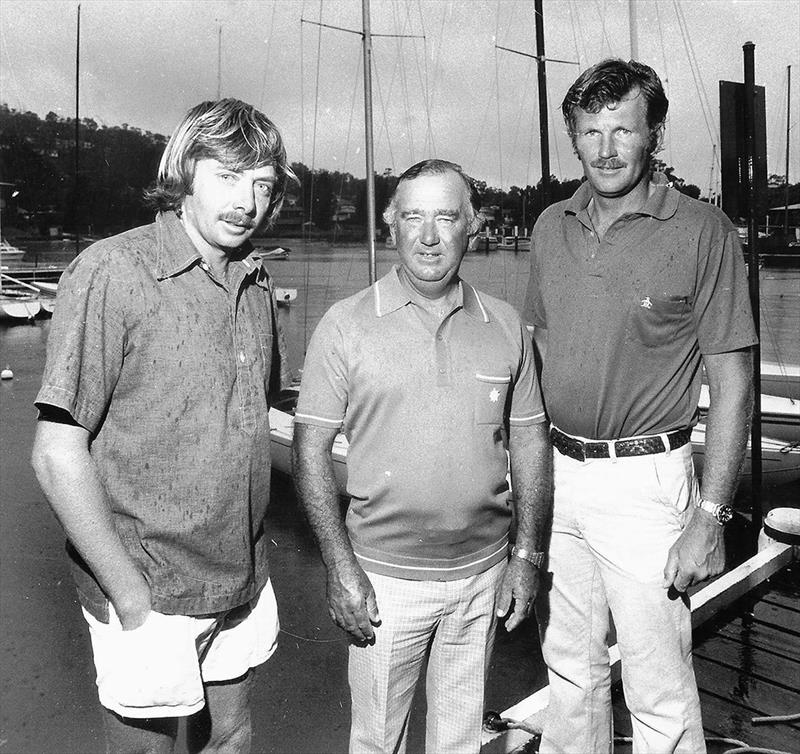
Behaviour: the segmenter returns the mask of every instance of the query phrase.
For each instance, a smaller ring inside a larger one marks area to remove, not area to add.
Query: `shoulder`
[[[115,270],[119,271],[142,264],[155,263],[156,251],[156,235],[155,224],[148,224],[98,241],[83,250],[67,268],[68,274],[97,274],[106,271],[110,273]]]
[[[521,331],[523,326],[520,315],[515,308],[505,301],[472,287],[475,294],[481,305],[487,313],[490,321],[499,324],[507,333],[515,333]]]
[[[716,230],[724,235],[736,230],[735,226],[721,209],[706,202],[700,201],[679,192],[675,189],[670,189],[678,193],[677,209],[675,215],[676,221],[682,224],[689,223],[695,226]]]
[[[572,200],[566,199],[555,203],[549,206],[541,213],[534,226],[533,230],[534,234],[541,233],[558,226],[562,223],[566,209]]]

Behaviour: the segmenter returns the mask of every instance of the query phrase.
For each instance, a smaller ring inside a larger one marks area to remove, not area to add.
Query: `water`
[[[33,324],[0,325],[0,367],[11,366],[15,380],[0,382],[0,635],[4,636],[0,658],[0,749],[11,754],[90,754],[103,751],[89,645],[68,572],[61,531],[50,512],[28,463],[37,419],[32,404],[41,380],[49,320],[38,320]],[[258,674],[254,698],[255,751],[269,753],[346,752],[349,726],[349,697],[346,680],[346,651],[341,632],[330,623],[324,601],[324,572],[306,524],[299,515],[290,482],[275,475],[268,527],[273,544],[271,570],[280,610],[283,632],[277,653]],[[367,286],[367,257],[364,247],[286,241],[292,250],[288,260],[274,260],[268,265],[278,286],[298,288],[298,298],[290,307],[281,307],[279,317],[287,336],[291,366],[298,374],[310,333],[330,304]],[[502,711],[540,687],[545,679],[534,624],[531,620],[511,635],[499,630],[487,696],[487,708]],[[762,277],[763,359],[792,364],[800,363],[797,325],[800,320],[800,271],[764,270]],[[528,282],[528,252],[468,253],[461,268],[463,277],[481,289],[521,307]],[[770,501],[795,501],[798,497],[798,485],[770,490]],[[379,277],[396,261],[396,251],[379,247],[377,265]],[[409,754],[421,751],[420,701],[410,737]]]

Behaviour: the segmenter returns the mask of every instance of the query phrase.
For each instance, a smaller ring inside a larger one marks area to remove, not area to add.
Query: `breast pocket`
[[[510,375],[497,375],[485,373],[475,373],[475,424],[487,424],[498,425],[502,424],[504,418],[506,401],[511,380]]]
[[[629,338],[650,348],[659,346],[670,342],[683,333],[691,324],[691,306],[688,296],[659,297],[651,295],[644,295],[631,306],[628,334]]]

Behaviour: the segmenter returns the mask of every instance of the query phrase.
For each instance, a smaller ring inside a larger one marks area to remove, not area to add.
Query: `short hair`
[[[267,227],[273,223],[281,208],[285,193],[287,180],[298,180],[287,161],[284,144],[277,127],[259,110],[240,100],[229,98],[204,102],[190,109],[171,135],[160,161],[155,187],[146,193],[146,197],[158,211],[173,210],[180,213],[184,198],[192,193],[196,161],[203,159],[214,159],[235,171],[271,166],[275,168],[276,180],[265,222]]]
[[[481,203],[481,198],[475,182],[469,175],[465,173],[460,165],[445,160],[435,159],[428,159],[417,163],[403,172],[399,177],[393,193],[387,206],[383,213],[384,222],[390,226],[394,225],[397,211],[396,200],[397,192],[402,184],[424,175],[439,175],[452,172],[458,175],[464,183],[469,199],[469,206],[473,213],[469,221],[469,233],[474,234],[480,229],[481,221],[479,214]]]
[[[619,102],[636,90],[645,97],[647,123],[650,130],[649,152],[652,156],[659,150],[669,104],[659,77],[651,67],[633,60],[626,62],[618,58],[609,58],[600,62],[583,72],[569,89],[561,105],[562,112],[574,147],[576,135],[576,107],[595,114],[605,106]]]

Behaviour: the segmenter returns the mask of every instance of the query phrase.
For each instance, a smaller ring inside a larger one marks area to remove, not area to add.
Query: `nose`
[[[234,200],[234,208],[251,216],[255,210],[255,199],[254,188],[251,182],[244,180],[240,180],[237,184]]]
[[[612,133],[602,133],[599,156],[602,158],[607,159],[616,156],[617,154],[616,146],[614,137]]]
[[[434,218],[426,218],[423,222],[419,238],[421,243],[426,246],[433,246],[439,243],[438,229]]]

